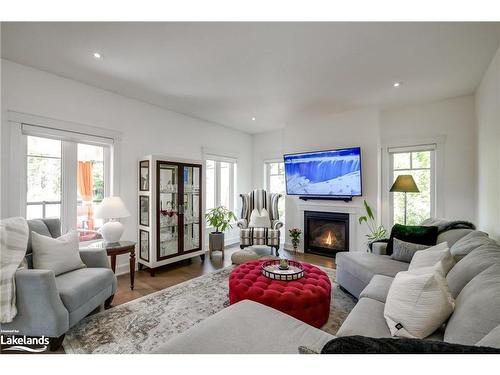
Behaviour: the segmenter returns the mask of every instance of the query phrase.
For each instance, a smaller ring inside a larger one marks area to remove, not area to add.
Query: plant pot
[[[210,252],[215,251],[223,251],[224,247],[224,233],[220,232],[211,232],[209,235],[209,250]]]

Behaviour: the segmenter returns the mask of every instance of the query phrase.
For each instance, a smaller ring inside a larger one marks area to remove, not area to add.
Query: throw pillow
[[[491,243],[493,240],[490,239],[487,233],[479,231],[473,231],[460,239],[454,244],[451,246],[450,251],[454,258],[456,262],[457,262],[463,258],[472,251],[477,248],[483,245]]]
[[[436,226],[407,226],[399,224],[395,224],[392,229],[386,252],[387,255],[392,255],[393,251],[393,239],[396,238],[403,241],[425,245],[433,246],[437,243],[438,229]]]
[[[262,208],[259,213],[259,210],[257,209],[255,207],[251,213],[250,218],[249,227],[264,228],[269,228],[271,227],[271,223],[270,218],[268,211],[264,208]]]
[[[412,338],[424,338],[430,335],[440,327],[449,317],[452,313],[454,308],[454,302],[447,285],[446,281],[441,272],[434,271],[434,272],[422,274],[416,274],[409,272],[399,272],[395,277],[389,291],[384,309],[384,317],[391,332],[392,336]]]
[[[411,261],[409,266],[408,271],[412,271],[418,268],[431,267],[435,266],[438,262],[442,262],[445,277],[447,274],[455,264],[454,260],[449,250],[446,241],[430,248],[416,252]]]
[[[472,346],[447,343],[447,342],[427,340],[402,338],[396,340],[392,338],[375,338],[363,336],[347,336],[333,339],[326,343],[321,351],[321,354],[465,354],[474,353],[478,354],[495,353],[500,353],[500,350],[491,347],[479,346]]]
[[[414,255],[417,251],[429,248],[429,245],[424,245],[412,243],[404,241],[394,238],[393,241],[393,252],[391,256],[392,259],[408,263],[410,263]]]
[[[33,232],[32,233],[33,267],[37,269],[53,270],[56,276],[67,272],[86,267],[82,261],[79,254],[79,233],[75,230],[63,235],[56,239]]]

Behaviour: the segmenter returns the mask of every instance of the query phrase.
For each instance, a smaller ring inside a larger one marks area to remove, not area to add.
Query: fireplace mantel
[[[323,201],[301,201],[297,203],[299,218],[299,223],[298,227],[304,234],[304,211],[332,212],[345,213],[349,214],[349,247],[350,251],[355,251],[359,246],[357,238],[358,222],[358,217],[363,214],[363,207],[352,204],[340,204],[332,202],[327,203]],[[301,241],[297,251],[304,253],[304,241]]]

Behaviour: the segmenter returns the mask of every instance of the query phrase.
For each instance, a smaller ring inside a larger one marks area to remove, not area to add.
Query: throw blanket
[[[476,228],[474,224],[470,222],[466,221],[449,221],[444,219],[438,218],[429,218],[422,223],[422,225],[427,226],[437,226],[439,234],[449,230],[458,229],[470,229],[475,230]]]
[[[24,218],[19,217],[17,218],[11,218],[0,221],[0,323],[7,323],[12,322],[17,313],[16,304],[15,273],[17,269],[22,265],[26,252],[29,234],[28,224]]]

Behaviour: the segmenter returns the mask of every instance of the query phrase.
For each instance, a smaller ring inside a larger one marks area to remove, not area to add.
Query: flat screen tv
[[[327,197],[339,197],[362,196],[361,151],[360,147],[349,148],[323,151],[289,154],[284,155],[285,174],[287,194],[292,195]]]

